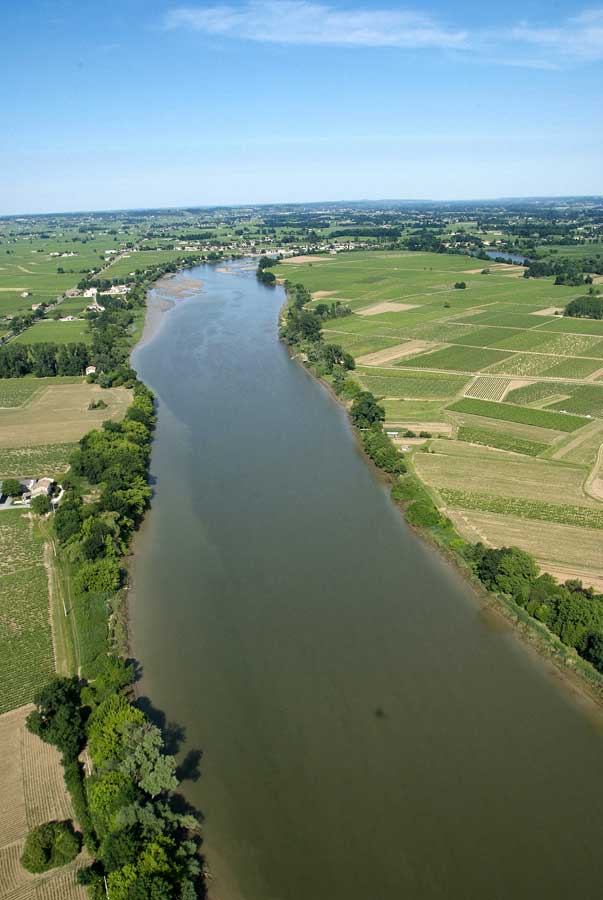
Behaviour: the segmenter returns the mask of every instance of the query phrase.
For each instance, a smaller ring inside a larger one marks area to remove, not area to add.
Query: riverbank
[[[398,488],[399,477],[391,474],[391,458],[384,470],[366,451],[361,440],[362,431],[355,428],[351,413],[353,409],[352,398],[356,392],[343,399],[345,376],[339,373],[339,390],[335,389],[333,379],[328,379],[319,351],[300,352],[295,350],[295,341],[287,340],[287,309],[303,309],[305,302],[300,306],[298,293],[306,303],[310,295],[300,284],[290,288],[294,299],[282,307],[279,315],[280,331],[291,356],[323,384],[345,410],[358,445],[371,468],[376,468],[393,489],[392,500],[404,516],[409,527],[440,552],[470,584],[480,601],[514,627],[516,632],[525,643],[553,668],[556,678],[560,678],[573,696],[579,696],[581,704],[591,704],[600,711],[603,704],[603,675],[578,654],[575,649],[563,642],[541,622],[535,619],[509,595],[490,590],[477,577],[468,559],[468,551],[471,545],[457,532],[451,520],[443,517],[430,488],[419,477],[412,462],[414,455],[406,456],[405,464],[410,473],[402,479],[409,485],[412,478],[420,489],[413,489],[404,499]],[[408,514],[409,507],[417,507],[417,503],[423,506],[422,514],[411,518]],[[433,510],[434,515],[430,516],[428,506]],[[429,441],[423,449],[429,450]]]
[[[408,528],[352,441],[345,411],[284,351],[274,327],[283,296],[249,278],[215,271],[198,272],[206,280],[204,294],[174,307],[155,338],[136,354],[135,367],[161,400],[152,458],[153,507],[136,542],[131,603],[131,639],[143,672],[141,691],[187,732],[182,755],[202,754],[202,777],[182,784],[187,801],[204,812],[204,852],[212,875],[211,894],[221,900],[264,900],[268,896],[349,898],[404,893],[426,900],[479,896],[527,898],[542,890],[558,900],[578,878],[587,894],[599,881],[583,850],[595,844],[593,821],[583,822],[582,791],[591,791],[597,822],[600,744],[590,721],[551,681],[549,674],[478,601],[464,578]],[[494,866],[500,874],[495,886],[490,877]],[[535,848],[526,863],[525,844]]]

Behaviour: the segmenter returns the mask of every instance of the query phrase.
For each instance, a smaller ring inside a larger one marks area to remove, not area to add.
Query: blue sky
[[[5,3],[2,11],[0,185],[0,213],[254,202],[397,198],[459,199],[510,196],[603,193],[603,6],[538,0],[492,5],[477,2],[402,4],[392,2],[271,0],[165,3],[146,0],[52,0],[30,0],[25,4]]]

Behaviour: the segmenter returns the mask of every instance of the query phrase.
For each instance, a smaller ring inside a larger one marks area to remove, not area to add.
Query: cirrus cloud
[[[223,36],[262,42],[293,44],[416,48],[456,48],[464,46],[467,36],[466,31],[445,28],[430,16],[413,11],[341,10],[305,0],[252,0],[241,7],[223,5],[203,7],[179,7],[168,12],[165,22],[167,28],[190,28],[215,36]]]
[[[177,6],[166,13],[163,23],[165,29],[189,29],[211,36],[273,44],[407,49],[457,51],[459,57],[492,64],[554,69],[568,63],[589,62],[603,59],[603,8],[588,9],[575,16],[560,22],[539,24],[524,22],[504,24],[496,32],[450,26],[424,11],[401,9],[340,8],[310,0],[247,0],[240,5]]]

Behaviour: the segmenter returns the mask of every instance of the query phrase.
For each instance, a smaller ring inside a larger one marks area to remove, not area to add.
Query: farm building
[[[85,370],[85,374],[86,376],[94,374],[96,374],[97,368],[96,370],[96,366],[92,365],[88,365]]]
[[[52,488],[54,484],[54,480],[48,477],[44,477],[39,479],[33,479],[27,483],[27,490],[23,496],[27,500],[31,500],[40,495],[48,496],[51,492]]]

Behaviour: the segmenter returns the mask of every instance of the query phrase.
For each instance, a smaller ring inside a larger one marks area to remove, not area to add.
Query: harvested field
[[[357,357],[357,363],[361,365],[372,366],[378,366],[430,348],[432,345],[428,342],[416,340],[410,340],[410,341],[372,353]]]
[[[86,862],[83,855],[67,866],[39,875],[31,875],[22,868],[19,861],[26,835],[29,829],[46,821],[72,818],[70,799],[66,790],[58,751],[28,732],[24,722],[32,707],[24,706],[0,716],[0,796],[2,800],[2,814],[0,818],[0,900],[86,900],[86,890],[75,883],[75,871]]]
[[[461,534],[469,540],[474,541],[480,540],[490,546],[516,546],[533,554],[543,571],[549,572],[562,581],[571,578],[578,578],[599,590],[603,590],[603,556],[601,552],[601,537],[600,532],[579,527],[540,521],[536,522],[510,516],[473,510],[448,510],[448,514]]]
[[[433,452],[419,456],[415,462],[418,472],[423,479],[437,489],[454,489],[460,491],[492,494],[504,498],[557,504],[565,502],[569,504],[592,508],[603,519],[603,505],[595,501],[584,492],[583,485],[585,474],[581,468],[558,465],[547,460],[512,457],[507,453],[481,446],[457,442],[435,441],[432,447]]]
[[[281,264],[294,265],[301,265],[313,262],[320,262],[324,261],[329,258],[325,256],[308,255],[306,256],[302,255],[298,256],[291,257],[281,260]]]
[[[131,398],[131,391],[121,387],[104,389],[95,384],[82,383],[71,385],[53,385],[37,396],[24,408],[0,409],[0,448],[13,448],[50,443],[54,444],[77,441],[88,431],[99,426],[107,419],[119,419],[124,415]],[[88,410],[90,402],[102,399],[107,405],[106,409]]]
[[[385,301],[374,305],[356,310],[356,314],[363,316],[372,316],[390,312],[400,312],[412,309],[417,308],[417,304],[400,303],[392,301]]]

